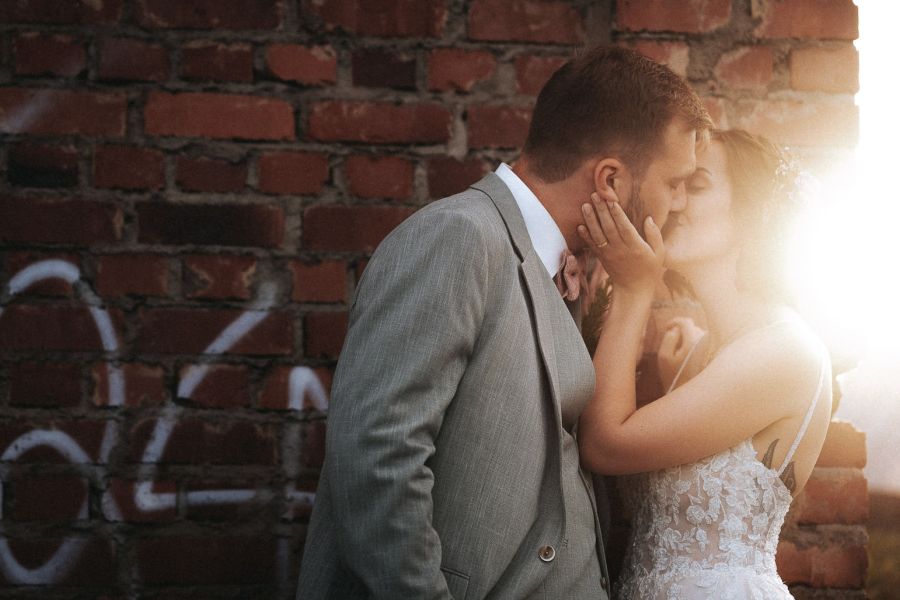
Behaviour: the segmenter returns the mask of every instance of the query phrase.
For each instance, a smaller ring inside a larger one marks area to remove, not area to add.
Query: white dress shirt
[[[546,209],[531,190],[513,171],[507,164],[501,163],[494,173],[500,177],[510,190],[522,214],[528,234],[535,251],[551,277],[555,277],[560,267],[563,254],[567,247],[565,240],[558,226]]]

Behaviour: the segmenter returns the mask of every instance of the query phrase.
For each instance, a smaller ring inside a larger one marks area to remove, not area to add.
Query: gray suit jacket
[[[406,220],[385,239],[374,254],[357,288],[348,333],[333,381],[324,464],[301,565],[298,599],[343,598],[560,598],[606,598],[606,570],[598,521],[589,482],[580,470],[567,406],[581,406],[593,392],[594,374],[590,358],[556,288],[533,249],[518,206],[501,178],[491,173],[464,193],[432,203]]]

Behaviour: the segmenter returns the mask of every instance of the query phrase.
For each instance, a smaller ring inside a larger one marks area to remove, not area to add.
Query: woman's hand
[[[583,241],[596,253],[611,278],[616,294],[632,292],[652,293],[664,273],[665,249],[660,230],[651,217],[647,217],[643,225],[647,241],[643,240],[625,214],[613,192],[603,200],[596,192],[591,195],[592,204],[582,204],[583,225],[578,225],[578,232]]]
[[[706,334],[704,330],[697,326],[691,318],[685,317],[677,317],[668,322],[657,355],[657,365],[660,378],[665,390],[669,389],[678,371],[687,359],[688,355]],[[699,361],[686,366],[679,380],[681,382],[691,379],[698,369],[696,365],[703,362]]]

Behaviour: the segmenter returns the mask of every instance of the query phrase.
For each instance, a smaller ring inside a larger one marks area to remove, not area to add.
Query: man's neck
[[[526,157],[522,157],[512,165],[512,170],[535,195],[550,215],[563,235],[570,251],[577,252],[583,247],[583,243],[576,232],[577,225],[581,222],[580,211],[580,203],[589,201],[591,191],[585,185],[580,184],[577,177],[570,177],[558,182],[548,183],[536,175],[530,168]]]

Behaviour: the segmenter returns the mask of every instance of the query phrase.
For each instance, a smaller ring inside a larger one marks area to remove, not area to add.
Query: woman
[[[612,299],[594,357],[597,373],[596,392],[579,421],[579,445],[584,466],[602,474],[640,474],[623,479],[623,491],[633,511],[632,536],[617,594],[622,599],[773,599],[792,598],[777,573],[774,559],[779,533],[793,496],[806,482],[821,451],[831,414],[830,361],[822,344],[786,302],[781,270],[775,267],[795,197],[791,192],[795,179],[774,145],[741,131],[715,132],[709,145],[698,156],[697,170],[685,185],[689,200],[683,212],[671,215],[664,236],[649,217],[644,224],[646,243],[637,233],[614,198],[584,206],[585,225],[578,232],[596,251],[614,284]],[[683,278],[706,313],[710,333],[703,335],[687,320],[674,321],[663,338],[659,354],[666,395],[638,408],[635,396],[635,368],[640,357],[655,290],[668,266]]]

